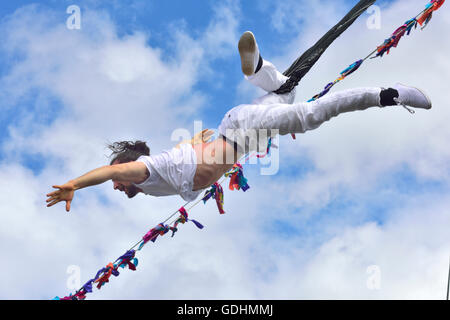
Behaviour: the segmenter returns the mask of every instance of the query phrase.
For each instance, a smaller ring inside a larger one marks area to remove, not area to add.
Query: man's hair
[[[137,160],[140,156],[145,155],[147,156],[150,155],[150,148],[146,144],[146,143],[138,140],[134,142],[130,141],[125,141],[115,142],[107,146],[112,151],[110,164],[116,161],[120,163],[124,163],[133,161]]]

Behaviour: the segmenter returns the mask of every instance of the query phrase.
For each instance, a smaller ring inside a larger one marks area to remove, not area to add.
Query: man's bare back
[[[215,183],[225,173],[229,171],[237,161],[239,156],[233,145],[221,137],[217,139],[206,143],[194,144],[193,147],[197,157],[197,167],[194,179],[194,191],[204,189]]]

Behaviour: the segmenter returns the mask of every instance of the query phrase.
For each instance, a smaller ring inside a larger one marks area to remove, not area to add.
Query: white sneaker
[[[432,103],[428,96],[421,90],[417,88],[403,85],[398,83],[393,87],[399,92],[399,97],[393,99],[397,104],[405,107],[408,106],[415,108],[430,109],[432,108]],[[412,111],[407,108],[410,112]]]
[[[249,76],[253,75],[258,65],[260,57],[259,52],[258,46],[255,38],[252,32],[246,30],[242,35],[239,41],[238,46],[239,51],[241,59],[241,64],[242,70],[245,75]]]

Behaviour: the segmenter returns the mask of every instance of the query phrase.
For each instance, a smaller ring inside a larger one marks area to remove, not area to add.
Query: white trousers
[[[218,129],[219,133],[236,144],[240,153],[245,153],[254,151],[263,152],[267,149],[268,138],[278,134],[283,135],[294,133],[303,133],[308,130],[315,129],[325,122],[342,113],[366,109],[370,107],[381,107],[380,100],[381,88],[375,87],[356,88],[328,94],[317,100],[310,102],[293,103],[295,98],[295,89],[289,93],[281,95],[270,92],[279,88],[287,79],[269,61],[263,61],[263,66],[257,73],[247,78],[253,84],[267,91],[267,94],[255,100],[250,104],[243,104],[235,107],[227,112]]]

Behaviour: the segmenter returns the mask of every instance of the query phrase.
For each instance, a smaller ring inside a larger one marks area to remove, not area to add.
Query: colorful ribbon
[[[137,250],[141,250],[144,245],[148,242],[150,241],[154,243],[156,240],[158,236],[162,236],[167,233],[170,229],[169,226],[165,225],[162,222],[155,227],[150,230],[143,236],[142,241],[142,242]]]
[[[358,70],[364,61],[362,59],[355,62],[348,67],[340,73],[340,77],[339,77],[334,81],[326,85],[323,91],[316,95],[307,102],[315,101],[328,93],[334,85],[343,80],[349,75]]]
[[[180,216],[179,217],[171,228],[172,234],[172,238],[178,230],[177,227],[179,223],[183,224],[189,221],[191,221],[195,224],[197,228],[202,229],[205,227],[200,223],[197,221],[193,219],[188,219],[188,214],[185,208],[183,207],[181,207],[178,211],[180,212]]]
[[[246,191],[250,188],[247,182],[247,179],[244,177],[243,172],[242,166],[238,163],[236,163],[233,167],[231,171],[225,174],[226,177],[230,177],[229,189],[232,190],[241,190],[241,188],[244,192]]]
[[[135,271],[138,264],[138,259],[134,257],[136,253],[135,250],[129,250],[123,255],[117,259],[118,261],[117,265],[122,268],[125,268],[127,265],[129,269]]]
[[[96,279],[93,283],[97,283],[97,289],[100,289],[104,284],[109,282],[109,278],[113,275],[117,277],[118,275],[119,277],[119,273],[117,270],[117,266],[114,266],[113,263],[109,263],[106,267],[100,270],[97,274]],[[100,277],[99,274],[103,274]]]
[[[422,29],[426,27],[432,18],[432,16],[433,12],[437,10],[444,4],[445,0],[432,0],[426,7],[426,9],[424,13],[417,19],[417,21],[422,27]]]
[[[215,199],[220,214],[224,214],[225,212],[223,208],[224,200],[223,187],[217,182],[212,185],[210,190],[206,191],[204,196],[202,199],[204,203],[211,198]]]

